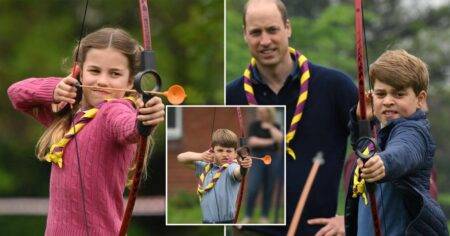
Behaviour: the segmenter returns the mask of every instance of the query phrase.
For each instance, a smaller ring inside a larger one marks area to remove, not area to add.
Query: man
[[[250,229],[274,235],[285,235],[295,210],[296,205],[312,165],[312,158],[320,151],[324,152],[325,164],[321,166],[315,180],[303,211],[297,235],[309,235],[317,233],[343,234],[343,217],[336,217],[338,188],[347,146],[349,111],[357,102],[357,90],[350,78],[341,72],[314,64],[299,52],[294,49],[289,48],[289,39],[291,35],[291,27],[284,4],[278,0],[249,0],[244,8],[243,27],[244,38],[253,57],[249,66],[242,77],[227,84],[226,103],[232,105],[256,104],[261,105],[286,105],[287,136],[286,175],[287,218],[286,227],[255,227]]]

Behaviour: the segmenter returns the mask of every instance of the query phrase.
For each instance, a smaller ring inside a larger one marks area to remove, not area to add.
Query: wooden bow
[[[140,17],[142,29],[142,33],[144,50],[141,54],[141,71],[136,74],[134,82],[134,89],[141,94],[144,104],[154,95],[144,92],[141,86],[142,80],[150,78],[150,77],[154,79],[156,83],[155,87],[152,91],[159,91],[161,86],[161,79],[155,68],[155,62],[151,44],[150,21],[147,0],[139,0]],[[132,184],[129,195],[119,234],[121,236],[126,235],[134,207],[141,179],[145,155],[147,155],[149,151],[147,147],[148,135],[154,130],[155,126],[146,126],[139,122],[138,125],[138,130],[140,135],[136,155],[133,163],[135,163],[135,172],[132,179]]]

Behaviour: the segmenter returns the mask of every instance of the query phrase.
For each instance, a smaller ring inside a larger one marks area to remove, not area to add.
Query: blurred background
[[[211,137],[213,132],[218,129],[227,129],[231,130],[241,137],[241,133],[236,107],[177,107],[169,106],[167,112],[168,119],[167,142],[167,171],[168,175],[167,182],[167,192],[168,224],[202,223],[202,215],[198,197],[196,192],[198,179],[195,175],[195,169],[178,162],[177,155],[181,153],[189,151],[202,153],[211,147]],[[247,174],[238,222],[241,223],[245,216],[247,205],[247,197],[250,188],[258,189],[259,193],[255,201],[253,217],[247,223],[260,223],[261,209],[263,198],[262,192],[264,183],[271,183],[270,196],[266,197],[270,204],[268,219],[271,224],[284,223],[285,214],[284,209],[284,158],[283,144],[278,144],[275,152],[271,153],[272,161],[271,165],[263,165],[261,161],[253,159],[252,166]],[[261,120],[256,107],[241,107],[245,139],[249,137],[249,129],[253,122]],[[284,107],[276,107],[275,112],[275,121],[280,127],[284,127]],[[248,179],[256,167],[263,170],[257,172],[259,181],[252,182]]]
[[[437,143],[434,163],[437,170],[437,181],[439,190],[438,201],[444,210],[446,215],[450,218],[450,157],[450,141],[448,137],[450,130],[450,0],[421,1],[417,0],[401,0],[397,1],[381,0],[373,1],[363,1],[364,5],[365,22],[369,64],[381,55],[385,50],[401,48],[420,58],[428,64],[430,73],[429,106],[429,116],[432,126],[432,133]],[[354,10],[353,1],[349,0],[285,0],[292,28],[291,46],[301,51],[313,62],[327,66],[337,68],[356,79],[356,71],[354,41]],[[250,54],[242,33],[242,11],[245,1],[239,0],[227,0],[226,25],[227,29],[226,40],[226,79],[228,83],[240,77],[250,60]],[[344,204],[344,191],[340,194],[338,214],[343,214]]]
[[[14,111],[6,94],[9,85],[29,77],[66,76],[71,65],[71,53],[79,37],[84,9],[85,1],[60,0],[37,1],[33,0],[0,0],[0,120],[0,217],[0,224],[3,235],[43,235],[46,219],[50,164],[40,163],[34,156],[34,146],[44,129],[29,117]],[[175,0],[149,1],[153,48],[155,52],[157,68],[163,80],[164,90],[174,83],[183,85],[188,96],[185,104],[223,104],[223,34],[224,2],[215,0],[191,0],[187,1]],[[159,125],[154,137],[156,144],[150,160],[149,177],[142,185],[135,212],[140,215],[132,219],[128,235],[174,235],[182,232],[194,235],[223,235],[223,227],[165,227],[164,208],[165,178],[165,167],[164,125]],[[138,1],[102,0],[89,1],[84,35],[106,26],[123,28],[141,42],[141,29],[138,10]]]

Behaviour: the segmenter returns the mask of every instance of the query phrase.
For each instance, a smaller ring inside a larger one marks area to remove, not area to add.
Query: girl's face
[[[374,100],[374,111],[375,115],[384,126],[388,121],[403,117],[408,117],[412,115],[417,109],[421,108],[425,105],[426,95],[427,95],[425,91],[421,91],[417,96],[411,87],[409,87],[403,90],[397,90],[393,87],[389,85],[379,81],[375,80],[373,102]]]
[[[81,74],[81,80],[84,85],[106,88],[131,89],[132,87],[132,81],[130,77],[129,63],[127,57],[117,50],[112,48],[108,48],[104,49],[90,49],[87,53],[83,66]],[[83,97],[81,101],[82,108],[91,108],[96,106],[100,103],[107,99],[121,98],[125,95],[124,91],[103,90],[99,89],[83,88]]]

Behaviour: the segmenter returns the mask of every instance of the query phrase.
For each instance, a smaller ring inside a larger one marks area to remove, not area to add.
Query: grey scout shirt
[[[204,194],[200,203],[204,222],[214,223],[233,220],[236,209],[235,205],[240,185],[240,181],[236,180],[233,175],[233,171],[240,166],[236,163],[231,163],[224,171],[213,188]],[[214,175],[219,169],[220,167],[214,164],[211,170],[207,174],[204,179],[203,186],[207,186],[211,181]],[[196,161],[195,164],[196,169],[195,173],[197,177],[204,171],[204,168],[207,163],[202,161]]]

